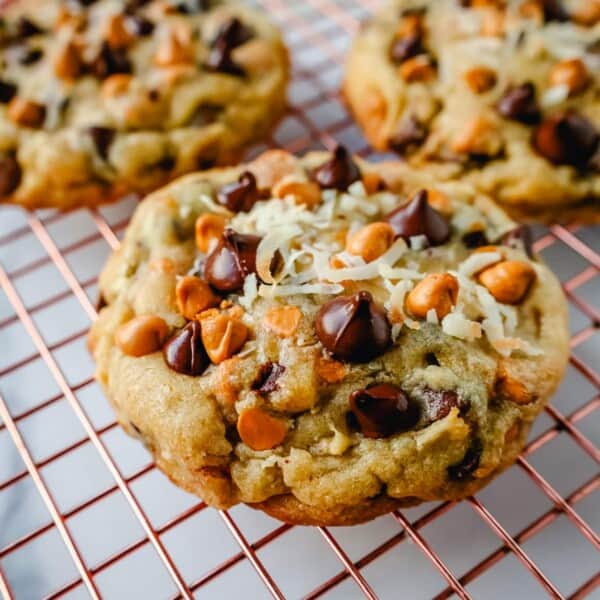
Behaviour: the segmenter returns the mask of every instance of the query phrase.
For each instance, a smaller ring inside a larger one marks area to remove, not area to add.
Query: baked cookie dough
[[[20,0],[12,2],[0,17],[0,200],[30,207],[74,208],[107,202],[129,192],[146,193],[185,173],[238,161],[243,147],[267,134],[285,108],[289,60],[279,32],[263,14],[234,2],[215,0]]]
[[[104,307],[89,336],[98,376],[124,428],[147,445],[159,466],[175,483],[222,509],[243,502],[290,523],[344,525],[365,521],[394,508],[430,500],[459,499],[474,493],[513,462],[522,448],[530,426],[560,381],[569,354],[565,300],[555,276],[532,254],[527,228],[515,226],[489,199],[462,182],[438,182],[399,163],[373,165],[354,159],[340,146],[333,155],[318,153],[298,159],[282,151],[269,151],[250,164],[188,175],[146,198],[138,208],[120,249],[110,258],[99,281]]]
[[[378,149],[393,149],[411,162],[433,170],[436,177],[468,180],[503,204],[513,216],[546,220],[571,218],[600,222],[600,0],[394,0],[358,34],[348,59],[343,90],[349,104],[371,143]]]

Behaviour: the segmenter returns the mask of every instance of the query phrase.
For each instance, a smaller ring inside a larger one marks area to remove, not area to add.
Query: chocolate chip
[[[11,156],[6,156],[0,159],[0,198],[8,196],[17,189],[21,181],[22,172],[19,164],[15,157]]]
[[[600,135],[592,122],[582,115],[571,109],[546,118],[536,130],[533,136],[533,144],[539,153],[550,161],[556,164],[565,164],[574,166],[578,168],[584,168],[592,158],[597,150],[600,143]]]
[[[114,139],[116,133],[114,129],[100,126],[91,126],[88,130],[98,154],[103,160],[107,160],[109,148]]]
[[[319,311],[316,318],[316,333],[323,346],[336,358],[350,362],[361,363],[367,362],[384,353],[391,344],[391,328],[384,311],[373,299],[369,292],[362,291],[350,296],[339,297],[325,304]]]
[[[400,432],[408,430],[415,426],[419,418],[419,410],[417,405],[409,400],[408,396],[398,387],[391,384],[385,383],[370,385],[365,389],[357,390],[350,395],[350,411],[359,430],[366,438],[384,438]]]
[[[564,22],[570,19],[568,12],[564,8],[560,0],[541,0],[542,8],[544,13],[544,17],[545,21],[554,21]]]
[[[216,36],[211,45],[211,50],[206,65],[207,68],[214,71],[226,73],[237,76],[243,76],[245,73],[243,69],[233,61],[231,54],[234,49],[251,39],[254,35],[253,31],[236,18],[232,18],[225,22],[220,28]]]
[[[521,122],[527,124],[533,124],[540,120],[540,111],[536,99],[536,94],[535,87],[531,82],[527,82],[517,86],[512,86],[507,89],[496,105],[497,110],[503,117]]]
[[[138,15],[133,16],[129,17],[128,21],[134,34],[140,37],[144,37],[152,34],[155,28],[155,24],[148,19],[142,16]]]
[[[204,274],[208,282],[217,290],[228,293],[241,290],[246,276],[256,272],[256,251],[261,238],[257,236],[240,234],[231,229],[226,229],[221,239],[215,248],[206,259]]]
[[[90,72],[99,79],[104,79],[111,75],[121,73],[131,73],[132,67],[125,49],[112,48],[107,42],[103,42],[99,53],[89,66]]]
[[[104,295],[100,292],[99,291],[96,302],[95,307],[96,312],[99,313],[103,308],[107,306],[107,303]]]
[[[430,388],[426,388],[421,392],[425,401],[425,414],[428,424],[444,418],[449,414],[452,408],[456,407],[463,410],[469,405],[455,391],[435,390]]]
[[[390,48],[390,57],[393,62],[397,63],[401,63],[419,54],[423,53],[421,34],[415,33],[394,40]]]
[[[239,176],[238,181],[223,186],[219,191],[217,195],[218,202],[233,212],[248,212],[258,200],[260,196],[257,186],[256,178],[251,172],[245,171]]]
[[[170,171],[174,168],[176,164],[176,159],[172,156],[168,155],[163,157],[154,164],[155,167],[163,171]]]
[[[4,80],[0,80],[0,103],[4,104],[9,102],[16,94],[18,89],[16,85],[10,82]]]
[[[27,38],[44,33],[44,30],[35,23],[26,17],[23,16],[19,18],[16,24],[16,33],[19,38]]]
[[[354,162],[350,154],[344,146],[338,145],[335,150],[331,159],[319,167],[314,172],[314,178],[322,189],[336,189],[342,191],[346,190],[353,183],[361,178],[360,170]]]
[[[163,348],[163,356],[166,363],[171,369],[179,373],[192,376],[197,376],[202,375],[210,363],[209,359],[202,342],[201,333],[201,324],[197,321],[191,321],[168,341]]]
[[[427,200],[428,194],[426,190],[420,190],[409,203],[396,209],[384,218],[391,225],[396,237],[401,237],[406,241],[415,236],[423,235],[427,238],[429,245],[434,246],[440,245],[447,241],[450,235],[450,229],[448,224],[445,220],[435,209],[431,207]]]
[[[503,245],[524,250],[529,258],[534,258],[533,247],[533,234],[529,225],[520,225],[508,232],[501,237],[500,242]]]
[[[29,65],[37,63],[44,55],[43,50],[39,48],[30,48],[26,47],[28,48],[23,48],[20,52],[18,60],[20,64],[25,65]]]
[[[277,381],[279,378],[286,370],[285,366],[271,362],[267,362],[261,366],[257,376],[252,384],[251,389],[261,394],[268,394],[278,389],[278,385]]]
[[[482,450],[482,446],[480,440],[475,440],[472,445],[467,451],[463,459],[457,464],[449,466],[447,470],[449,478],[454,481],[463,481],[468,477],[478,468],[480,461]]]
[[[465,233],[462,237],[463,242],[467,248],[471,249],[489,245],[489,241],[484,231],[478,230],[471,232]]]
[[[389,140],[389,147],[400,154],[404,154],[413,148],[422,144],[427,136],[427,131],[424,126],[420,124],[414,116],[411,115],[402,119],[396,131]]]

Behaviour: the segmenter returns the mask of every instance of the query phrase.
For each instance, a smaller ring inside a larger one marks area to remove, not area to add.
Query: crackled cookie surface
[[[468,184],[436,181],[399,163],[371,165],[353,160],[342,147],[333,154],[315,154],[299,159],[278,150],[266,153],[250,164],[189,175],[151,195],[139,206],[120,249],[110,259],[99,281],[104,307],[89,337],[99,376],[124,428],[147,444],[160,468],[177,484],[197,494],[214,507],[227,507],[243,501],[290,523],[349,524],[364,521],[393,508],[426,500],[460,498],[475,492],[517,457],[531,424],[560,380],[568,355],[565,301],[556,278],[532,255],[528,230],[517,226]]]
[[[63,209],[106,202],[126,192],[148,192],[181,174],[235,161],[245,145],[266,135],[284,109],[288,67],[287,53],[277,30],[264,15],[237,3],[217,0],[94,0],[21,0],[12,2],[0,17],[0,201],[14,202],[31,208],[45,206]]]
[[[344,93],[367,136],[377,148],[394,150],[416,164],[429,166],[441,177],[465,178],[498,200],[517,217],[600,221],[600,2],[596,0],[428,0],[394,0],[358,34],[347,63]]]

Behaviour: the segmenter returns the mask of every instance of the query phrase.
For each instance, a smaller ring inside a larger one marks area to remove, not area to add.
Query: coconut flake
[[[278,251],[283,256],[287,255],[287,250],[292,239],[302,234],[302,229],[297,225],[290,225],[277,228],[263,237],[258,246],[256,257],[256,264],[257,272],[262,281],[266,283],[275,283],[276,281],[271,272],[271,266]],[[283,272],[279,276],[279,280],[284,274]]]
[[[549,108],[562,103],[568,98],[569,94],[569,87],[563,84],[551,87],[546,90],[542,96],[541,103],[543,108]]]
[[[471,341],[480,338],[482,334],[482,329],[479,323],[467,319],[459,312],[453,312],[446,315],[442,321],[442,330],[448,335],[461,339],[465,339]]]
[[[269,286],[264,284],[259,286],[258,295],[265,298],[283,297],[297,295],[307,295],[311,294],[318,295],[335,295],[339,294],[344,290],[343,286],[337,284],[316,283],[312,284],[292,285],[277,285]]]
[[[429,242],[427,236],[423,235],[418,235],[416,236],[412,236],[409,238],[409,242],[411,250],[419,251],[425,249],[429,247]]]
[[[239,298],[239,303],[247,310],[249,310],[254,302],[258,295],[258,291],[257,278],[255,274],[251,273],[244,279],[243,294]]]

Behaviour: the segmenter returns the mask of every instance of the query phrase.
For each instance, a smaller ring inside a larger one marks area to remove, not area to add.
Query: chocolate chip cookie
[[[343,92],[372,145],[380,149],[391,149],[421,167],[431,168],[436,177],[468,180],[499,201],[515,216],[546,220],[600,221],[600,2],[596,0],[428,0],[394,0],[358,34],[348,60]]]
[[[129,192],[147,192],[184,173],[235,162],[246,145],[265,136],[284,110],[289,58],[279,33],[264,15],[234,2],[215,0],[133,0],[114,2],[110,0],[19,0],[11,3],[0,20],[0,200],[30,207],[68,208],[97,205]]]
[[[333,154],[312,154],[300,159],[281,151],[270,151],[249,164],[188,175],[146,198],[139,206],[120,249],[111,257],[99,281],[104,307],[89,336],[99,378],[124,428],[147,445],[160,468],[178,485],[198,495],[215,508],[243,502],[290,523],[343,525],[365,521],[394,508],[429,500],[460,499],[477,491],[517,458],[532,423],[561,379],[568,353],[566,304],[557,280],[532,252],[529,230],[512,222],[490,200],[463,182],[440,182],[399,162],[373,165],[354,159],[340,146]]]

